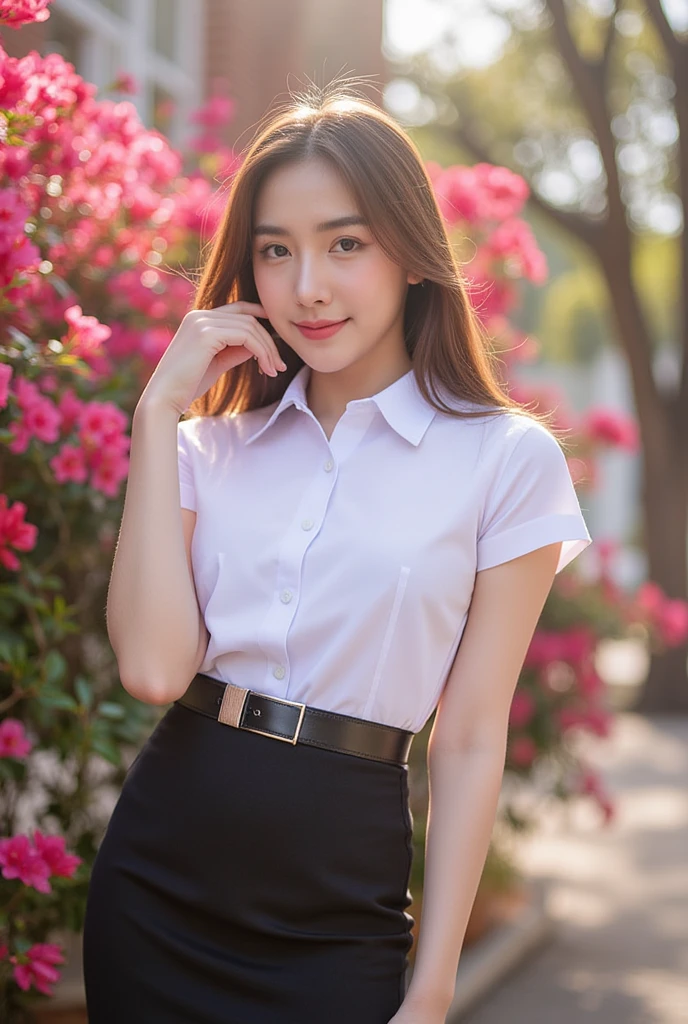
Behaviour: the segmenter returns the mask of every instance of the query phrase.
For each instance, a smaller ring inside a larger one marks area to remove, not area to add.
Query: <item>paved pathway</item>
[[[586,743],[586,758],[600,770],[605,786],[617,804],[616,818],[605,830],[593,808],[580,806],[551,817],[541,833],[524,841],[519,858],[526,873],[549,879],[548,909],[556,925],[553,939],[462,1018],[465,1024],[688,1024],[688,719],[668,716],[643,717],[630,712],[621,712],[609,741]]]

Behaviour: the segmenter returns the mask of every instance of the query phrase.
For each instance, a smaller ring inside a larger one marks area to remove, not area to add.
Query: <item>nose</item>
[[[300,305],[310,307],[317,303],[329,304],[331,300],[330,287],[323,267],[319,267],[315,258],[305,258],[300,261],[295,286],[295,298]]]

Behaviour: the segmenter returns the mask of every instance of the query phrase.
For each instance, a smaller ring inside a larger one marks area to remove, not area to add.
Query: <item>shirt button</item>
[[[281,595],[282,602],[286,604],[290,602],[292,598],[292,592],[288,590],[284,590]]]
[[[285,672],[285,668],[281,665],[277,665],[273,670],[273,674],[275,678],[280,679],[284,678]]]
[[[334,465],[333,461],[329,459],[325,462],[323,467],[325,471],[329,472],[333,469]]]
[[[309,519],[304,519],[301,524],[303,530],[309,531],[308,530],[312,529],[314,524],[313,520]]]

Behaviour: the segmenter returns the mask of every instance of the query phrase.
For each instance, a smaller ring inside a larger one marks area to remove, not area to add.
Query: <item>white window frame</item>
[[[204,43],[205,1],[197,0],[192,4],[185,0],[178,0],[176,49],[180,61],[172,61],[155,50],[149,42],[154,14],[154,0],[124,0],[124,15],[118,16],[96,0],[55,0],[53,9],[71,19],[84,34],[81,67],[76,70],[101,90],[109,83],[104,80],[107,66],[106,43],[116,43],[121,55],[119,69],[135,77],[140,92],[127,98],[135,105],[144,124],[153,126],[152,87],[155,82],[174,98],[176,108],[167,135],[174,146],[181,146],[196,129],[188,124],[189,113],[201,104],[204,98]]]

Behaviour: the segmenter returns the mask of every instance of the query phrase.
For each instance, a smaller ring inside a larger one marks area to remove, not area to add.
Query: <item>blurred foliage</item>
[[[463,21],[458,0],[445,0],[444,6],[458,10],[450,28],[432,50],[391,64],[400,79],[413,82],[419,89],[418,119],[409,114],[408,127],[425,158],[446,164],[484,159],[505,164],[524,176],[557,209],[580,212],[594,220],[606,215],[606,180],[597,144],[555,39],[549,5],[524,1],[507,4],[487,1],[481,6],[509,27],[508,38],[494,62],[481,68],[461,65]],[[676,217],[678,178],[678,130],[673,104],[675,88],[666,54],[642,0],[631,0],[610,20],[613,5],[574,0],[565,7],[573,40],[586,59],[600,58],[609,42],[609,86],[607,94],[624,202],[634,239],[633,275],[656,345],[670,344],[678,335],[674,320],[679,300],[680,227],[660,227],[657,217],[662,205]],[[614,337],[604,279],[584,246],[536,211],[531,222],[552,270],[550,289],[531,290],[515,323],[538,337],[548,358],[587,360]],[[483,153],[460,144],[465,131]]]

